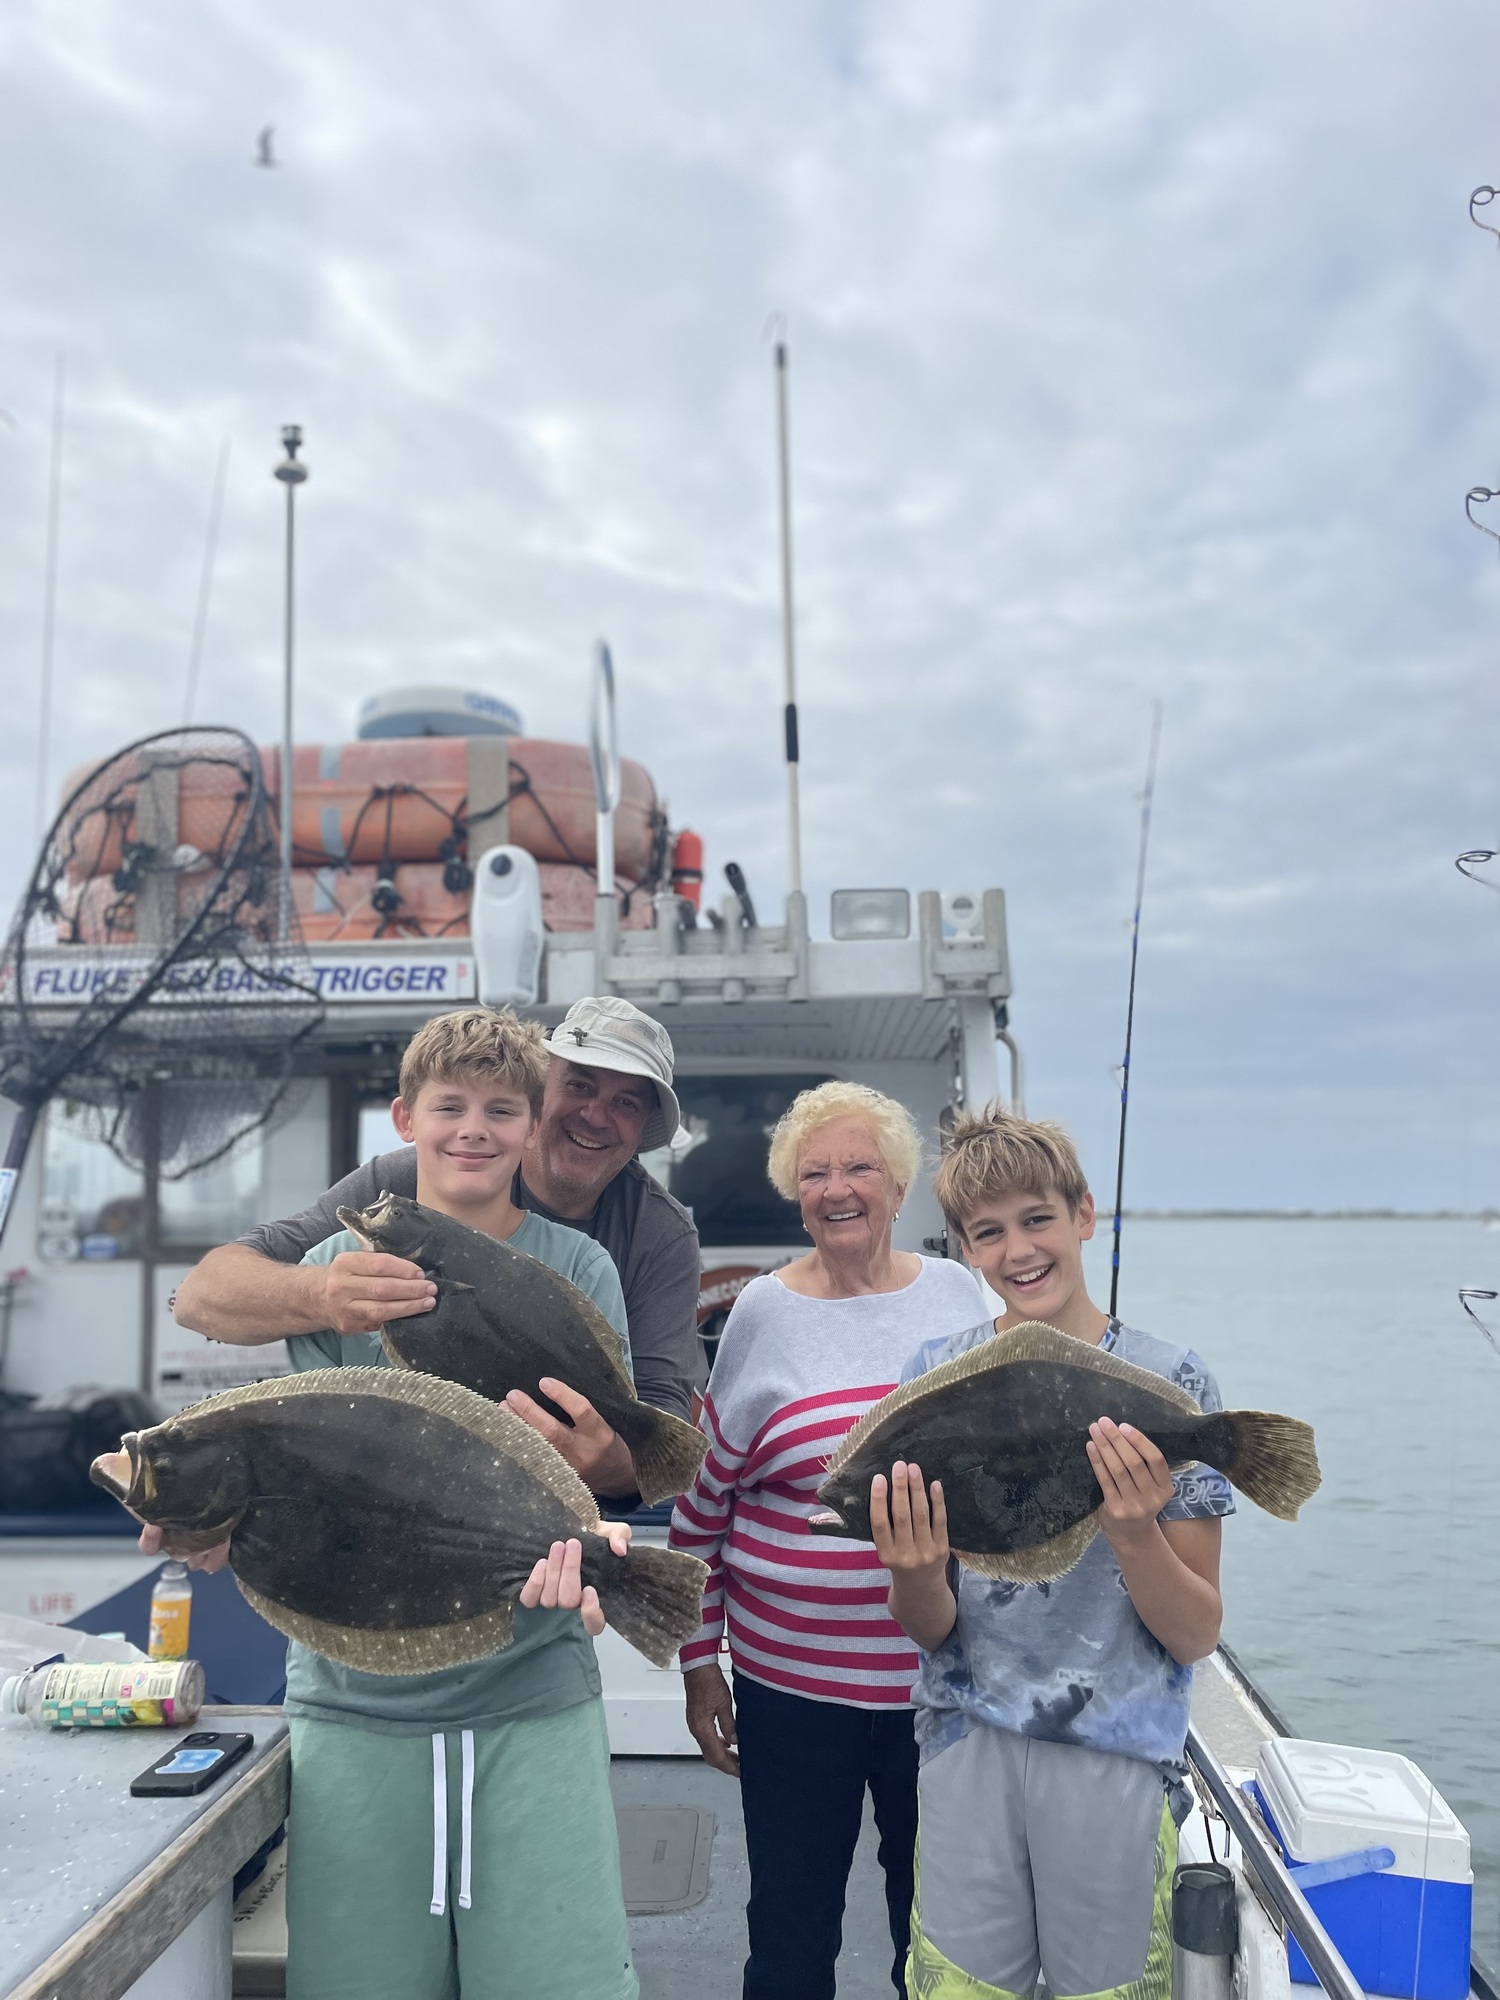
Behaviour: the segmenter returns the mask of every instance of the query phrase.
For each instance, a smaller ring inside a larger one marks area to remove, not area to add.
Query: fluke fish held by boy
[[[384,1369],[344,1368],[280,1378],[227,1392],[122,1441],[121,1451],[97,1459],[91,1477],[182,1550],[230,1542],[229,1562],[248,1601],[276,1628],[332,1661],[375,1675],[421,1675],[490,1656],[510,1643],[514,1605],[536,1562],[559,1540],[581,1540],[583,1582],[595,1589],[610,1625],[660,1667],[697,1628],[705,1566],[686,1556],[644,1546],[617,1557],[598,1530],[597,1502],[559,1455],[516,1415],[451,1382]]]
[[[1023,1582],[1049,1581],[1072,1568],[1097,1533],[1101,1489],[1087,1456],[1091,1424],[1103,1416],[1135,1428],[1154,1443],[1173,1467],[1197,1461],[1215,1468],[1259,1506],[1290,1520],[1321,1482],[1311,1427],[1293,1418],[1253,1411],[1205,1412],[1172,1382],[1038,1322],[1026,1322],[997,1335],[888,1394],[851,1430],[833,1459],[818,1496],[832,1512],[811,1517],[812,1531],[870,1539],[870,1482],[899,1460],[919,1462],[925,1477],[942,1483],[950,1545],[960,1562],[989,1576]]]
[[[555,1417],[567,1418],[539,1389],[540,1378],[553,1377],[584,1396],[627,1445],[641,1498],[650,1505],[688,1487],[707,1449],[707,1438],[681,1420],[636,1398],[619,1338],[591,1300],[559,1273],[497,1239],[410,1199],[388,1194],[363,1211],[339,1209],[339,1219],[373,1249],[415,1263],[437,1282],[437,1298],[431,1313],[389,1322],[381,1334],[386,1353],[397,1366],[453,1380],[498,1403],[512,1390],[523,1390]]]

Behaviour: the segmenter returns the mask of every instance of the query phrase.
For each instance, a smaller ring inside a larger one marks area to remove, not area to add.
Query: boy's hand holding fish
[[[872,1478],[869,1508],[872,1537],[881,1560],[892,1575],[888,1603],[890,1614],[923,1651],[934,1652],[952,1630],[958,1608],[948,1580],[949,1547],[945,1504],[940,1480],[933,1480],[929,1497],[919,1465],[896,1461],[889,1480],[879,1473]]]
[[[579,1611],[586,1631],[596,1639],[606,1630],[607,1620],[594,1587],[581,1584],[583,1544],[574,1538],[553,1543],[546,1558],[538,1559],[517,1600],[526,1608],[559,1608]],[[598,1521],[592,1531],[607,1539],[614,1554],[623,1558],[628,1551],[632,1532],[629,1524]]]
[[[1151,1537],[1154,1522],[1173,1496],[1172,1474],[1160,1449],[1139,1430],[1105,1416],[1090,1425],[1086,1451],[1102,1493],[1100,1526],[1119,1558],[1127,1548],[1143,1546]]]

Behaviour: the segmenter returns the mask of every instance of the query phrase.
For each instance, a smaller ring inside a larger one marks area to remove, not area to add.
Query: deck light
[[[834,891],[831,898],[831,932],[834,940],[883,939],[904,939],[910,935],[910,896],[906,888],[892,889],[846,889]]]

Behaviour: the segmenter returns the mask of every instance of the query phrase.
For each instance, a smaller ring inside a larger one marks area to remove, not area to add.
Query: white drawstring
[[[429,1913],[440,1918],[446,1911],[447,1845],[447,1798],[445,1744],[441,1732],[432,1735],[434,1849],[432,1895]]]
[[[464,1730],[461,1737],[462,1757],[462,1788],[461,1811],[462,1831],[459,1906],[467,1911],[471,1906],[472,1818],[475,1761],[474,1736],[472,1730]]]
[[[430,1912],[436,1917],[446,1914],[447,1862],[447,1799],[445,1738],[440,1732],[432,1735],[434,1843],[433,1878]],[[461,1735],[462,1768],[460,1884],[458,1902],[461,1909],[468,1910],[471,1906],[473,1794],[475,1773],[474,1731],[465,1729]]]

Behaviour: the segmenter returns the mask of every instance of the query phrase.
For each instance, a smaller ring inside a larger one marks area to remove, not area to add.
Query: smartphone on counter
[[[252,1734],[243,1732],[232,1733],[206,1731],[189,1734],[130,1783],[132,1797],[193,1796],[205,1791],[235,1762],[247,1753],[255,1740]]]

